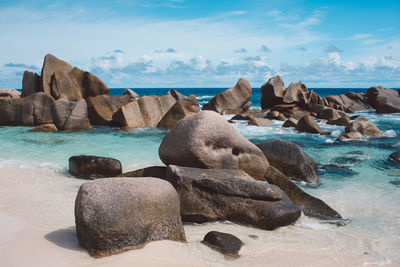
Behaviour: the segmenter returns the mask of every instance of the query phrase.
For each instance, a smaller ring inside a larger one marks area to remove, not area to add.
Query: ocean
[[[376,114],[373,110],[354,113],[362,115],[374,123],[385,133],[383,138],[365,138],[356,141],[338,142],[333,141],[344,132],[344,127],[319,123],[324,131],[330,131],[331,135],[313,135],[281,127],[283,122],[275,120],[272,125],[264,127],[248,126],[244,121],[232,124],[240,133],[255,144],[274,139],[282,139],[295,142],[317,162],[319,170],[320,186],[313,187],[298,183],[303,190],[323,200],[347,219],[347,225],[339,226],[303,216],[293,225],[270,231],[265,231],[228,222],[209,223],[200,225],[184,225],[188,243],[180,244],[169,241],[155,242],[140,250],[127,252],[107,259],[94,260],[80,249],[74,234],[74,201],[79,185],[86,181],[73,178],[68,173],[68,158],[73,155],[88,154],[117,158],[122,162],[124,172],[144,167],[162,164],[158,156],[158,148],[167,130],[154,128],[122,131],[115,128],[97,127],[87,131],[46,133],[29,132],[30,127],[0,127],[0,210],[7,216],[16,217],[35,233],[44,234],[43,246],[56,255],[70,257],[65,266],[105,264],[109,262],[144,263],[156,266],[158,262],[173,266],[179,263],[183,266],[264,266],[268,264],[302,266],[339,265],[343,266],[380,265],[400,265],[400,168],[387,160],[392,152],[400,150],[400,114]],[[238,260],[229,260],[199,243],[209,230],[218,230],[232,233],[243,240],[245,245],[240,252],[241,256]],[[173,88],[185,95],[195,94],[201,106],[224,88]],[[342,94],[348,92],[365,92],[366,89],[315,88],[316,92],[321,96]],[[164,95],[170,88],[153,88],[139,89],[131,88],[140,95]],[[17,238],[0,242],[0,246],[6,246],[8,250],[0,249],[0,258],[8,259],[6,251],[10,251],[10,243],[24,240],[15,229]],[[253,89],[252,108],[260,108],[261,89]],[[122,95],[124,88],[110,89],[111,95]],[[42,264],[38,255],[31,261]],[[250,238],[249,235],[257,235],[256,239]],[[3,226],[3,232],[11,225]],[[233,115],[225,115],[226,120]],[[56,233],[66,233],[57,237]],[[53,263],[57,262],[55,255]]]

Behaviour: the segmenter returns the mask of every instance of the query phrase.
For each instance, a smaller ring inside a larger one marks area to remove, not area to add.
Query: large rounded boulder
[[[317,166],[313,159],[304,152],[299,146],[294,143],[282,140],[275,140],[266,142],[257,145],[261,150],[264,154],[268,160],[270,164],[291,178],[298,181],[304,181],[311,184],[318,184],[319,180],[317,174]]]
[[[362,135],[366,136],[375,137],[381,137],[383,136],[383,132],[374,124],[370,121],[363,117],[360,117],[355,120],[349,125],[345,128],[345,132],[348,133],[352,132],[359,133]]]
[[[124,178],[100,179],[84,183],[80,188],[75,203],[75,215],[76,229],[80,245],[87,250],[92,257],[100,257],[118,253],[127,250],[140,248],[152,241],[165,239],[177,241],[186,241],[185,234],[180,215],[180,205],[178,194],[169,182],[160,179],[148,177],[146,178]]]
[[[161,160],[167,165],[171,164],[180,166],[211,169],[240,169],[244,171],[254,178],[262,181],[264,174],[269,165],[268,161],[260,150],[253,144],[245,138],[218,113],[211,111],[202,111],[194,115],[184,118],[177,123],[164,138],[159,148],[159,155]]]

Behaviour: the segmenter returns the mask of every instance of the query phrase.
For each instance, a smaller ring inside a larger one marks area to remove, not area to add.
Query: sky
[[[301,81],[311,88],[365,88],[377,85],[393,88],[400,88],[400,0],[328,1],[283,0],[277,1],[195,0],[103,0],[89,1],[69,0],[65,1],[43,0],[0,0],[0,88],[21,88],[23,70],[35,71],[40,74],[44,56],[49,53],[71,64],[96,75],[112,88],[177,87],[232,87],[240,77],[248,79],[253,87],[259,87],[272,76],[280,75],[286,84]]]

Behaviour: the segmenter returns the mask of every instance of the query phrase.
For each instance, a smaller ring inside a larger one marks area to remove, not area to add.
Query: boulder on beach
[[[131,89],[126,89],[123,91],[123,95],[127,95],[128,96],[132,99],[137,99],[141,97],[136,93],[136,92]]]
[[[56,125],[59,130],[69,130],[74,131],[91,129],[91,125],[88,116],[87,105],[85,100],[83,99],[78,102],[75,102],[64,99],[59,99],[51,105],[51,112],[54,124]]]
[[[245,79],[242,78],[238,80],[237,84],[233,87],[222,92],[213,97],[208,103],[203,106],[202,110],[211,110],[216,112],[221,113],[225,110],[232,109],[240,109],[249,102],[248,101],[252,94],[252,89],[249,82]]]
[[[185,100],[178,100],[163,117],[158,124],[157,127],[164,128],[171,128],[180,120],[186,117],[194,114],[200,111],[199,109],[199,105],[196,99],[195,95],[190,95],[185,102]]]
[[[379,137],[383,136],[383,135],[382,131],[371,122],[364,117],[360,117],[355,120],[349,125],[345,128],[345,132],[348,133],[353,132],[360,133],[361,135],[373,137]]]
[[[22,90],[21,97],[26,97],[39,92],[41,91],[41,78],[37,73],[28,71],[26,70],[23,75],[22,86]]]
[[[295,143],[278,139],[280,140],[274,140],[261,143],[257,145],[264,154],[268,160],[271,166],[273,166],[291,178],[298,181],[304,181],[311,184],[318,184],[319,180],[317,174],[317,166],[313,159],[309,156],[297,145]]]
[[[122,166],[120,161],[116,159],[111,158],[94,156],[88,155],[81,155],[77,156],[73,156],[69,158],[69,172],[76,177],[93,179],[94,178],[109,177],[113,177],[122,174]]]
[[[300,81],[297,83],[290,83],[287,89],[283,98],[283,102],[286,103],[305,103],[307,96],[308,90],[306,86]]]
[[[20,98],[21,96],[21,92],[17,91],[19,90],[11,89],[0,89],[0,102],[7,100],[16,99]]]
[[[308,216],[328,220],[334,220],[342,218],[340,214],[329,206],[323,201],[308,194],[303,191],[298,187],[285,175],[273,166],[270,166],[267,171],[265,175],[266,180],[271,184],[278,186],[282,190],[283,190],[294,203],[298,205],[303,213]]]
[[[210,169],[241,169],[256,179],[263,180],[263,176],[269,164],[263,153],[257,147],[244,137],[218,113],[211,111],[201,111],[198,113],[180,120],[167,134],[164,138],[159,148],[159,155],[164,164],[169,165],[171,164],[181,166]]]
[[[248,179],[237,178],[231,172],[242,172],[239,170],[231,170],[227,172],[220,170],[199,169],[169,165],[167,171],[166,178],[175,188],[179,195],[182,219],[185,222],[189,222],[202,223],[212,221],[224,221],[226,220],[238,223],[250,225],[262,229],[271,230],[281,226],[289,225],[298,219],[300,215],[300,211],[298,207],[290,201],[284,192],[277,187],[264,182]]]
[[[128,250],[141,248],[151,241],[161,240],[186,241],[184,230],[180,215],[179,197],[170,183],[160,179],[147,177],[134,179],[126,178],[100,179],[84,183],[80,188],[75,203],[75,216],[76,228],[79,244],[88,251],[92,257],[102,257]]]
[[[156,127],[165,114],[169,111],[172,106],[176,103],[176,99],[169,94],[162,96],[142,96],[139,100],[128,103],[122,106],[113,116],[113,120],[112,122],[121,127],[129,129],[147,127]]]
[[[276,76],[271,78],[261,87],[262,98],[261,96],[261,107],[263,110],[274,106],[283,103],[283,99],[285,94],[285,89],[284,84],[280,76]]]
[[[392,89],[386,89],[381,86],[375,86],[377,87],[372,87],[367,90],[367,94],[368,102],[373,108],[375,108],[377,113],[400,113],[400,98],[399,93]]]
[[[58,131],[57,127],[55,126],[57,125],[55,125],[51,123],[52,124],[48,123],[50,124],[42,124],[30,130],[32,132],[53,132]]]
[[[49,123],[53,123],[52,116],[50,110],[50,106],[54,103],[54,99],[50,96],[44,93],[37,93],[27,97],[21,98],[12,99],[0,102],[0,126],[35,126]]]
[[[244,244],[240,239],[233,235],[232,234],[215,231],[209,231],[205,236],[202,242],[202,243],[215,250],[229,257],[239,257],[238,253],[241,248]]]
[[[296,126],[296,130],[300,131],[301,132],[313,133],[318,134],[322,132],[322,130],[311,116],[307,115],[306,115],[299,120]]]
[[[83,71],[78,68],[74,67],[50,54],[46,54],[42,68],[41,81],[42,83],[41,90],[47,94],[53,96],[56,100],[62,98],[72,101],[79,101],[83,98],[100,95],[109,95],[109,88],[97,77],[89,72]]]
[[[132,102],[131,97],[127,95],[121,97],[104,95],[97,95],[99,96],[91,97],[87,98],[86,100],[88,108],[88,115],[91,125],[105,125],[109,124],[112,120],[113,116],[122,106]]]

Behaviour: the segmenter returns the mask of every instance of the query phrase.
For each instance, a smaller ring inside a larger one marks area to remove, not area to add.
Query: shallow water
[[[168,241],[147,246],[143,251],[125,253],[123,257],[141,257],[142,253],[156,253],[157,249],[165,249],[171,256],[180,254],[192,259],[192,265],[222,266],[228,262],[225,258],[200,244],[202,238],[209,230],[222,230],[236,235],[246,243],[240,253],[242,257],[234,261],[228,261],[230,265],[242,266],[246,265],[263,266],[267,262],[283,263],[286,255],[297,255],[300,262],[307,266],[307,260],[317,256],[328,259],[331,264],[349,265],[374,264],[400,264],[400,207],[400,188],[396,182],[400,180],[400,168],[387,160],[391,153],[400,149],[400,114],[378,115],[371,111],[359,113],[375,123],[386,135],[381,138],[365,138],[359,141],[335,142],[333,141],[344,132],[344,127],[320,124],[325,131],[330,131],[331,135],[323,136],[296,132],[294,129],[281,128],[282,122],[275,121],[273,125],[264,127],[248,126],[243,121],[232,125],[254,144],[279,138],[294,142],[304,149],[317,163],[319,167],[320,185],[315,188],[298,183],[307,192],[322,199],[350,221],[347,225],[340,227],[303,216],[293,225],[272,231],[267,231],[226,223],[213,223],[201,225],[185,225],[188,244],[178,244]],[[67,171],[68,159],[71,155],[88,154],[118,158],[122,163],[124,172],[143,167],[162,164],[158,156],[158,147],[167,131],[158,129],[141,129],[129,131],[120,131],[114,128],[98,127],[88,131],[74,132],[41,133],[29,132],[30,127],[0,127],[0,206],[1,210],[21,218],[30,225],[48,231],[66,228],[74,226],[73,207],[76,193],[82,181],[69,176]],[[82,257],[83,262],[92,263],[93,261],[81,252],[72,257]],[[255,240],[248,235],[257,235]],[[319,262],[320,258],[315,258],[315,263]],[[108,260],[96,262],[102,264]],[[232,116],[224,116],[228,119]]]

